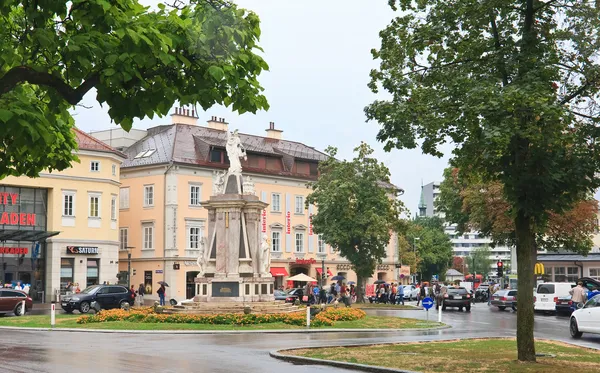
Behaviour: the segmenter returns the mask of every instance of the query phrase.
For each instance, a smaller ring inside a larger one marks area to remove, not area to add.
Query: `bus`
[[[473,282],[473,291],[475,291],[483,281],[483,276],[479,274],[476,274],[475,277],[474,281],[473,279],[473,275],[471,274],[465,276],[465,282]]]

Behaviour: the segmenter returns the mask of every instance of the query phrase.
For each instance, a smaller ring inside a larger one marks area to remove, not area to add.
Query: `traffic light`
[[[503,278],[503,263],[502,261],[498,261],[497,264],[497,277],[501,278],[502,276]]]

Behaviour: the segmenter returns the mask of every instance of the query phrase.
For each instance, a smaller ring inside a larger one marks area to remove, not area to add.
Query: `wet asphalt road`
[[[308,367],[294,365],[271,358],[267,355],[270,350],[306,346],[317,346],[447,339],[467,337],[516,336],[516,315],[511,311],[500,311],[485,304],[476,304],[470,313],[449,310],[443,313],[443,321],[454,328],[432,331],[414,331],[381,333],[367,332],[307,334],[277,334],[271,333],[253,334],[179,335],[118,334],[52,331],[42,332],[0,330],[0,372],[119,372],[172,372],[225,373],[240,372],[244,373],[347,372],[343,369],[315,366]],[[574,342],[569,336],[567,317],[536,315],[535,327],[536,337]],[[426,311],[390,311],[376,310],[368,313],[378,315],[420,318],[425,319]],[[600,336],[585,335],[576,344],[600,349]],[[438,315],[430,310],[430,321]]]

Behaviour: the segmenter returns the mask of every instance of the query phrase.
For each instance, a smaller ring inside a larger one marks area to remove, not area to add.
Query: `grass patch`
[[[366,309],[372,309],[395,310],[421,310],[421,307],[417,307],[412,305],[394,305],[388,304],[370,303],[366,303],[358,304],[360,303],[351,304],[353,308]]]
[[[115,321],[85,324],[78,324],[77,320],[80,315],[56,314],[56,328],[96,329],[109,330],[270,330],[279,329],[283,330],[306,329],[305,326],[290,325],[283,322],[243,326],[229,325],[196,324],[174,323],[142,323],[126,321]],[[418,329],[437,327],[443,325],[436,322],[427,323],[422,320],[392,317],[367,316],[363,319],[352,321],[336,321],[333,326],[315,327],[311,329]],[[50,328],[50,316],[42,315],[32,315],[34,316],[11,317],[0,317],[0,326],[27,327]]]
[[[551,341],[536,341],[536,353],[552,354],[556,357],[538,357],[535,364],[517,362],[516,340],[512,339],[478,339],[461,341],[391,344],[368,346],[321,348],[292,350],[284,351],[283,354],[347,362],[432,373],[445,372],[454,369],[464,373],[475,372],[481,372],[498,373],[502,372],[521,373],[544,373],[561,370],[568,366],[569,370],[581,372],[600,372],[600,351],[573,346],[563,343]],[[407,358],[397,358],[403,355]],[[396,358],[390,359],[390,355]]]

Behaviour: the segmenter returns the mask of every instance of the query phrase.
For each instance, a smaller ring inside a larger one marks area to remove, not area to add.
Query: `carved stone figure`
[[[225,182],[226,172],[213,171],[213,194],[216,195],[220,195],[224,193],[224,188]]]
[[[262,234],[261,249],[261,273],[266,274],[270,273],[271,251],[270,243],[268,238],[266,234]]]
[[[206,272],[208,260],[208,250],[206,250],[205,244],[201,244],[199,248],[199,257],[198,257],[196,262],[199,268],[199,272],[197,276],[198,277],[204,277],[205,272]]]
[[[248,195],[255,195],[255,185],[251,177],[249,176],[245,177],[244,176],[243,187],[243,194]]]
[[[226,149],[230,164],[228,173],[231,175],[241,176],[242,168],[240,158],[247,160],[246,150],[241,143],[237,130],[232,132],[228,132],[227,137]]]

